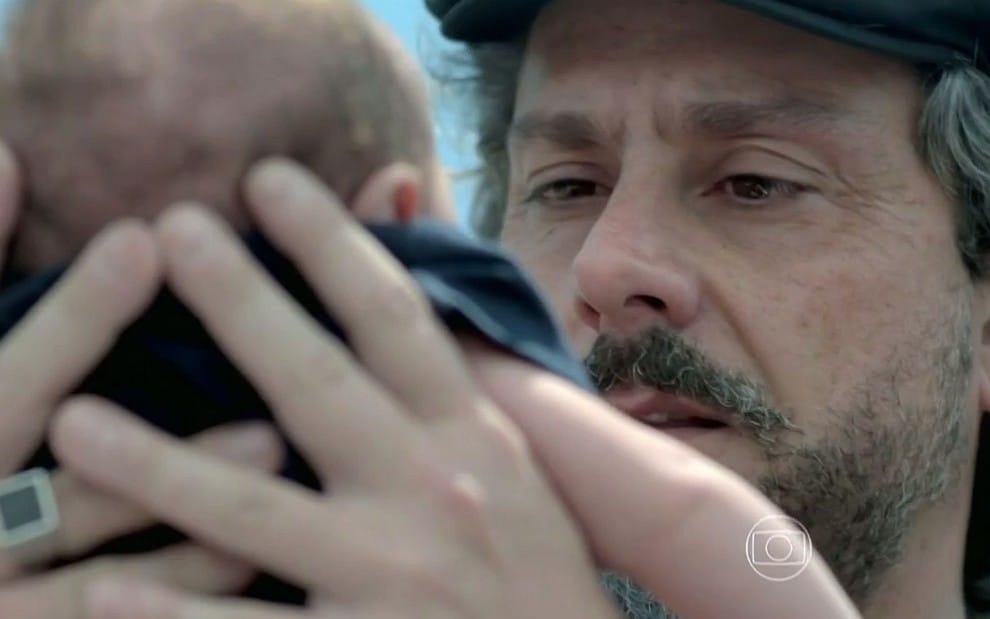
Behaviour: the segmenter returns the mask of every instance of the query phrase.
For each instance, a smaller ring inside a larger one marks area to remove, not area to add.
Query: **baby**
[[[284,155],[309,166],[348,203],[361,203],[362,190],[380,168],[400,161],[414,165],[424,180],[419,213],[450,220],[451,211],[435,154],[425,88],[415,66],[386,31],[348,0],[29,0],[11,21],[0,62],[0,136],[12,145],[26,174],[26,199],[10,259],[13,271],[0,297],[0,334],[6,333],[59,277],[64,267],[101,228],[124,215],[151,218],[177,200],[195,200],[214,207],[243,232],[255,256],[298,301],[330,330],[337,329],[296,270],[251,228],[238,188],[246,168],[265,156]],[[176,435],[187,436],[213,426],[239,420],[271,417],[266,405],[239,372],[223,356],[196,319],[166,289],[77,391],[106,397]],[[372,232],[416,275],[438,313],[452,329],[470,329],[509,350],[578,381],[584,380],[582,365],[570,356],[541,300],[511,261],[439,223],[428,221],[371,225]],[[144,551],[177,540],[176,534],[158,529],[113,542],[95,553]],[[269,600],[300,601],[299,593],[269,579],[253,587],[252,594]],[[315,476],[291,449],[284,476],[315,487]],[[56,466],[47,450],[42,450],[27,466]],[[388,221],[396,218],[371,206],[362,216]]]
[[[308,166],[349,202],[373,170],[401,160],[420,166],[427,181],[424,204],[435,215],[449,216],[434,149],[425,86],[415,64],[389,32],[349,0],[32,0],[23,3],[9,24],[0,65],[0,134],[15,149],[27,174],[27,198],[10,259],[14,270],[30,273],[66,261],[110,221],[126,215],[150,218],[175,200],[198,200],[219,210],[234,226],[247,226],[238,191],[239,179],[247,167],[266,155],[286,155]]]

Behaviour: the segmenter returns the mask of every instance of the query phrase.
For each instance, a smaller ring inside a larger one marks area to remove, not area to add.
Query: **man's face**
[[[912,542],[905,536],[920,509],[935,506],[968,475],[981,394],[974,376],[976,294],[956,249],[953,205],[933,180],[913,145],[923,92],[911,68],[873,54],[829,41],[711,0],[558,0],[541,14],[530,37],[509,144],[511,167],[509,202],[503,239],[534,273],[563,317],[569,335],[617,406],[686,441],[753,481],[806,525],[850,594],[862,601],[875,589],[878,577]],[[966,495],[952,513],[965,531]]]

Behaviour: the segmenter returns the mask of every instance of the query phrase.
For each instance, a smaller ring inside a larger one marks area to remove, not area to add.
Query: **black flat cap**
[[[725,3],[746,9],[829,38],[902,58],[915,63],[941,65],[962,59],[972,62],[984,70],[990,70],[990,0],[720,0]],[[508,39],[524,31],[549,0],[426,0],[427,7],[441,20],[443,34],[452,39],[467,42],[488,42]]]

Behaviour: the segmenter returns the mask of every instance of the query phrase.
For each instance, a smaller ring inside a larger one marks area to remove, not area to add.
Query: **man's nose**
[[[581,320],[597,332],[620,336],[631,336],[659,323],[675,329],[685,329],[697,318],[701,304],[701,294],[698,273],[688,264],[686,254],[677,250],[685,241],[679,235],[673,224],[658,221],[655,213],[644,212],[634,206],[609,204],[592,227],[573,263],[574,274],[577,282],[576,306]]]

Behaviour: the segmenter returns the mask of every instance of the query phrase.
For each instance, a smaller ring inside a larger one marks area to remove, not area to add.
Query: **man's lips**
[[[674,395],[656,389],[636,386],[628,387],[623,386],[609,391],[605,397],[608,402],[633,418],[653,427],[663,430],[681,428],[717,428],[734,425],[732,412],[706,406],[692,399]]]

